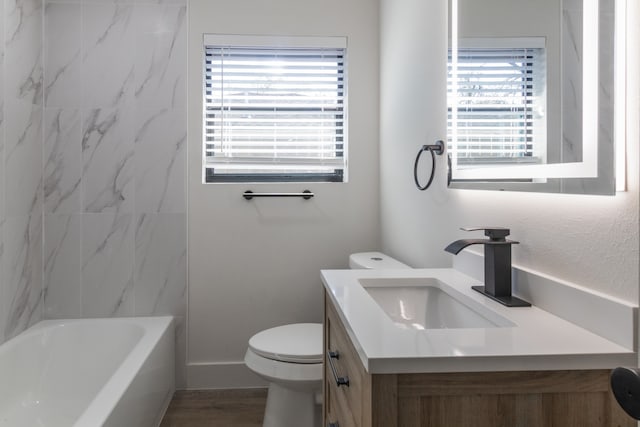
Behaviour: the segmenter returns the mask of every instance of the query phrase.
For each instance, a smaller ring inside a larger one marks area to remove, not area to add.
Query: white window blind
[[[222,43],[205,39],[204,90],[204,155],[205,181],[344,181],[346,174],[346,43],[341,46],[322,46],[325,39],[255,38],[242,44]]]
[[[538,162],[546,153],[546,124],[544,118],[546,87],[546,74],[545,51],[543,47],[460,47],[458,51],[457,84],[457,116],[456,120],[457,140],[456,152],[458,164],[463,166],[502,163]],[[448,90],[453,91],[451,55],[449,61]],[[448,124],[451,148],[452,107],[450,104]]]

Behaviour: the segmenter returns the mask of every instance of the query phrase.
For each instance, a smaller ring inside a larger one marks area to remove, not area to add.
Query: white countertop
[[[519,308],[506,307],[472,290],[470,285],[482,285],[478,281],[455,270],[447,269],[364,270],[322,270],[321,276],[328,295],[338,312],[365,368],[370,373],[467,372],[585,369],[611,369],[617,366],[636,364],[636,355],[632,350],[619,345],[537,307]],[[434,329],[421,330],[399,328],[387,315],[359,283],[361,278],[434,278],[478,304],[512,322],[515,326],[488,328]]]

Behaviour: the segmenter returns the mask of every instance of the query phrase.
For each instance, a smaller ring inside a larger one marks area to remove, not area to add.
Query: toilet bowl
[[[251,338],[245,356],[246,366],[269,382],[269,386],[264,418],[263,427],[319,427],[318,419],[319,408],[316,402],[321,391],[322,367],[322,323],[306,323],[302,324],[291,324],[268,329],[258,333]]]
[[[261,331],[250,338],[245,357],[245,363],[248,368],[269,382],[269,386],[264,418],[263,427],[321,427],[321,401],[323,366],[323,352],[322,323],[299,323],[280,326]],[[396,260],[378,252],[354,253],[349,258],[349,267],[353,269],[401,269],[410,267]]]

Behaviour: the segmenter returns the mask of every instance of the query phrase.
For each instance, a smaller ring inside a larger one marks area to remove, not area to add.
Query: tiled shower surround
[[[43,9],[41,1],[32,1],[17,2],[8,0],[0,4],[0,49],[2,53],[0,99],[2,110],[0,132],[1,149],[0,180],[0,342],[9,339],[43,317],[43,286],[42,171],[43,70],[42,57],[42,29]]]
[[[186,236],[186,153],[187,123],[186,86],[187,54],[186,1],[24,0],[5,0],[2,23],[4,111],[0,196],[2,216],[2,271],[0,289],[2,338],[6,340],[42,318],[113,317],[173,314],[178,321],[176,365],[184,368],[187,263]],[[179,386],[183,380],[183,372],[178,373]]]

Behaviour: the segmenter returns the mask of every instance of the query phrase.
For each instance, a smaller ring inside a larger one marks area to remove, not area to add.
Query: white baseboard
[[[207,389],[227,389],[250,388],[262,388],[267,387],[268,383],[249,369],[244,362],[214,362],[212,363],[189,363],[186,368],[187,372],[187,383],[186,387],[188,390]]]

